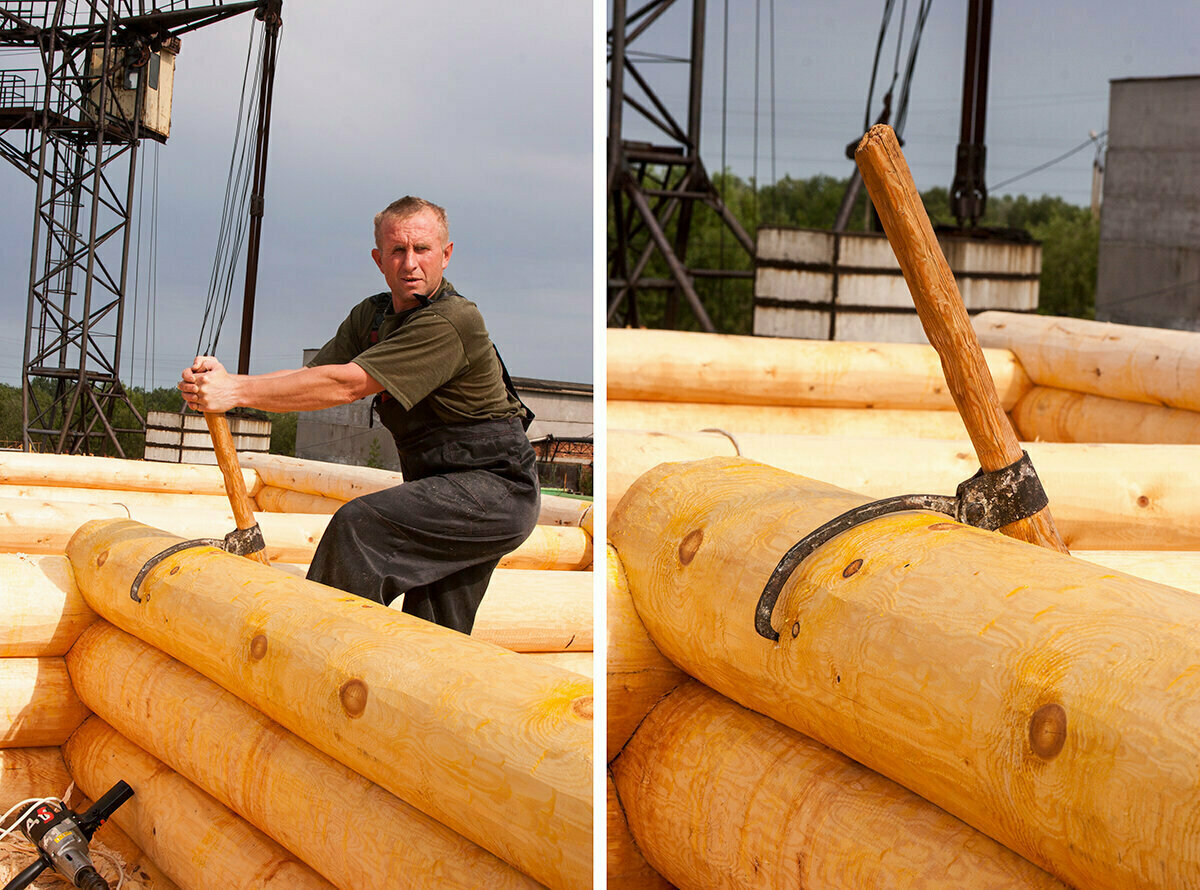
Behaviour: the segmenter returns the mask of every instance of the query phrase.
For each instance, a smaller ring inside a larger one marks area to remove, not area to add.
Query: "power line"
[[[994,191],[1026,177],[1046,169],[1070,157],[1095,143],[1096,138],[1106,135],[1107,129],[1061,155],[1051,160],[992,186],[990,190]]]

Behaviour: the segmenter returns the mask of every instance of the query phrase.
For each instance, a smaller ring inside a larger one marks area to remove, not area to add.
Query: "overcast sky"
[[[556,0],[454,0],[426,6],[371,0],[285,2],[273,118],[251,371],[299,366],[303,348],[323,345],[354,302],[385,287],[371,259],[373,214],[397,196],[419,194],[448,208],[455,251],[446,276],[478,305],[513,375],[585,382],[592,380],[592,12],[589,4]],[[248,14],[184,36],[176,71],[171,138],[165,147],[143,144],[147,183],[157,153],[159,238],[153,366],[145,349],[147,273],[142,274],[131,384],[172,385],[195,351],[216,244],[252,16]],[[28,276],[34,184],[5,163],[0,179],[5,211],[0,226],[0,382],[19,383]],[[228,366],[237,367],[241,290],[239,285],[216,352]],[[26,67],[5,56],[0,68]],[[127,349],[121,374],[132,368]]]
[[[419,8],[376,0],[287,2],[274,113],[252,371],[296,366],[303,348],[322,345],[350,305],[383,286],[370,257],[372,215],[393,197],[418,193],[448,207],[456,249],[447,276],[480,307],[514,375],[592,381],[592,292],[605,270],[592,270],[593,219],[603,226],[604,209],[593,204],[593,82],[594,40],[592,4],[571,0],[455,0]],[[774,0],[775,139],[771,139],[769,0],[709,0],[702,154],[711,172],[726,164],[745,177],[849,175],[844,146],[861,135],[870,70],[885,0]],[[1081,145],[1107,126],[1109,79],[1200,73],[1195,53],[1200,7],[1194,0],[1134,4],[1112,0],[1007,0],[995,5],[989,94],[987,183],[993,187]],[[140,274],[135,351],[121,362],[131,384],[171,385],[195,348],[216,240],[250,23],[247,15],[185,37],[178,63],[171,142],[142,151],[149,171],[158,162],[159,213],[156,324],[146,331],[147,274]],[[950,184],[958,138],[966,3],[934,2],[923,36],[911,93],[905,151],[919,188]],[[33,184],[5,164],[0,173],[5,212],[0,219],[0,382],[19,381],[28,277]],[[1076,205],[1089,203],[1094,149],[1090,144],[1075,156],[998,192],[1059,195]],[[691,4],[681,0],[633,46],[635,50],[686,55]],[[686,86],[684,65],[642,65],[681,120]],[[902,0],[897,0],[871,116],[892,76]],[[236,306],[226,321],[218,355],[235,365],[240,320]],[[755,10],[760,14],[758,150],[755,154]],[[910,0],[902,50],[907,55],[916,0]],[[628,115],[627,136],[639,133]]]
[[[739,175],[769,184],[773,176],[850,175],[854,166],[844,155],[845,146],[862,135],[866,99],[885,0],[823,0],[814,3],[770,0],[708,0],[702,154],[711,174],[720,171],[723,162]],[[986,137],[988,185],[1000,184],[1089,141],[1089,132],[1107,128],[1109,79],[1199,74],[1200,3],[1190,0],[1129,3],[1124,0],[1000,0],[994,5]],[[923,32],[911,89],[904,150],[919,189],[951,185],[959,135],[967,4],[964,0],[934,1]],[[1019,180],[996,193],[1057,195],[1074,204],[1089,204],[1094,147],[1090,146],[1043,172]],[[631,45],[631,49],[686,57],[692,4],[681,2]],[[686,66],[660,62],[640,66],[681,123],[686,120]],[[896,0],[883,52],[871,116],[874,122],[893,71],[903,1]],[[770,16],[774,5],[775,142],[772,165],[770,78]],[[911,41],[917,0],[910,0],[903,31],[901,77]],[[756,11],[759,18],[758,153],[755,167],[755,109]],[[627,138],[644,138],[652,133],[626,114]],[[642,4],[629,0],[630,13]]]

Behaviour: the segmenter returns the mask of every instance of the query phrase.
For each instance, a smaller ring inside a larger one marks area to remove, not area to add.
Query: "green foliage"
[[[1000,196],[990,198],[981,227],[1023,229],[1042,244],[1043,254],[1039,312],[1046,314],[1093,318],[1099,229],[1088,208],[1073,206],[1057,197]],[[730,210],[752,237],[760,225],[831,229],[849,181],[820,174],[806,179],[785,178],[756,190],[753,184],[727,171],[712,180]],[[684,260],[692,268],[751,270],[753,262],[715,212],[696,203]],[[716,279],[697,277],[695,287],[718,330],[730,333],[751,333],[753,322],[753,282],[749,279]],[[670,291],[638,290],[638,325],[697,330],[701,327],[685,301],[672,308]],[[949,209],[947,188],[935,186],[921,195],[933,224],[955,224]],[[866,231],[870,217],[865,189],[860,188],[848,226],[849,231]],[[665,279],[671,275],[657,250],[641,277]],[[645,230],[635,232],[632,255],[638,256],[649,239]],[[679,214],[667,224],[666,235],[674,245]],[[613,207],[609,206],[609,249],[614,243]]]
[[[381,457],[381,447],[378,436],[372,438],[368,451],[366,466],[370,468],[382,468]]]
[[[0,447],[20,448],[22,441],[22,393],[21,388],[0,383]],[[149,411],[179,412],[183,406],[182,396],[174,387],[162,387],[149,391],[135,387],[127,391],[130,401],[143,421]],[[272,422],[271,453],[294,456],[297,418],[296,412],[283,414],[255,412],[259,416],[269,418]],[[126,457],[130,459],[141,459],[144,455],[145,443],[143,433],[119,432],[117,436]],[[128,406],[122,402],[117,405],[112,421],[115,429],[139,427]],[[45,401],[51,397],[51,382],[37,377],[32,383]],[[98,453],[115,455],[115,451],[106,440],[96,446]]]

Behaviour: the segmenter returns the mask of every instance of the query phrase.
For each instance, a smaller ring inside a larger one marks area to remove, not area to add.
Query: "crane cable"
[[[259,87],[263,73],[263,60],[266,47],[266,27],[253,20],[251,27],[234,139],[226,185],[222,215],[203,318],[196,348],[196,354],[215,354],[221,331],[229,306],[239,257],[246,239],[254,147],[252,121],[257,119]],[[256,62],[252,81],[250,74],[252,58]]]

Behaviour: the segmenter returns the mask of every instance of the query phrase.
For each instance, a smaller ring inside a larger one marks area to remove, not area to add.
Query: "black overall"
[[[399,486],[354,499],[336,511],[320,542],[306,577],[386,605],[403,593],[402,611],[469,635],[479,605],[500,558],[522,544],[536,525],[540,507],[540,495],[535,456],[519,417],[452,424],[440,420],[424,400],[406,411],[394,398],[375,402],[380,418],[396,440],[404,482]]]

